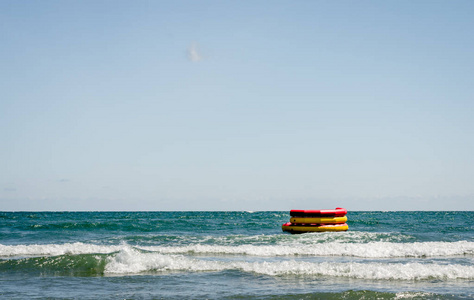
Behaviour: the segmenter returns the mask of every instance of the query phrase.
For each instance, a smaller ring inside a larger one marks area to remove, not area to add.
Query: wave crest
[[[368,258],[429,257],[470,256],[474,255],[474,242],[460,241],[456,242],[434,242],[400,243],[383,242],[357,243],[348,243],[332,242],[317,244],[291,244],[287,243],[274,245],[212,245],[194,244],[182,246],[135,246],[136,249],[156,252],[162,254],[212,254],[260,256],[264,257],[283,256],[342,256]],[[113,253],[124,249],[128,245],[96,245],[77,242],[77,243],[36,245],[0,245],[0,257],[18,257],[29,256],[77,254]]]
[[[462,279],[474,279],[474,266],[429,264],[415,263],[362,263],[352,262],[344,263],[320,262],[322,263],[299,261],[276,261],[269,262],[227,261],[203,260],[177,255],[167,255],[156,253],[142,253],[128,247],[110,258],[105,268],[105,274],[133,274],[147,272],[182,271],[206,272],[213,271],[235,270],[272,276],[294,275],[299,276],[320,276],[343,277],[362,279],[391,280]]]

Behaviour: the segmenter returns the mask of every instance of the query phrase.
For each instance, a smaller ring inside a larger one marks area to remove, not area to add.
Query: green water
[[[472,299],[474,282],[474,212],[348,212],[349,231],[293,235],[282,232],[280,225],[290,220],[289,212],[0,212],[0,298],[13,299],[35,298],[40,299],[99,299],[171,299],[182,298],[205,299],[289,299],[437,299]]]

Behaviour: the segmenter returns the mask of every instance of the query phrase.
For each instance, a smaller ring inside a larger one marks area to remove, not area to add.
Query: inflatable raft
[[[336,231],[348,231],[348,226],[346,223],[347,219],[346,215],[348,210],[339,207],[332,210],[290,210],[291,221],[282,225],[282,230],[286,232],[294,233]]]
[[[344,216],[342,217],[318,217],[320,218],[314,217],[292,217],[290,218],[290,222],[294,224],[341,224],[346,223],[348,217]]]
[[[347,210],[339,207],[333,210],[291,210],[290,212],[290,216],[295,217],[341,217],[346,215],[347,214]]]
[[[316,232],[337,231],[347,231],[349,226],[345,223],[341,224],[294,224],[290,222],[289,222],[282,225],[282,230],[287,232],[294,233]]]

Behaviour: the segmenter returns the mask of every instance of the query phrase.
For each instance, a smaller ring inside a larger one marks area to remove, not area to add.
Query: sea
[[[318,232],[291,235],[282,231],[281,225],[290,219],[289,211],[184,211],[180,212],[0,212],[0,299],[474,299],[474,211],[348,211],[349,230],[345,232]]]

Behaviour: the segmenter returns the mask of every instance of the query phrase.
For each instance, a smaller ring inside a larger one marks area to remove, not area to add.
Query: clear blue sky
[[[350,210],[474,210],[474,1],[58,1],[29,1],[1,0],[0,5],[0,210],[279,210],[345,207]]]

